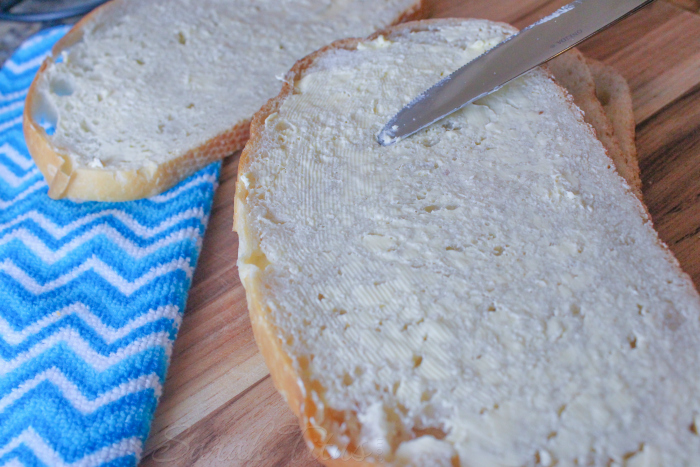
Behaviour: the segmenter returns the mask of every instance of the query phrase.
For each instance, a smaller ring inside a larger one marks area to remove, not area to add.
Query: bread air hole
[[[449,120],[442,125],[443,128],[448,131],[457,131],[461,130],[461,126],[457,121]]]
[[[55,63],[57,64],[65,62],[68,56],[70,49],[64,49],[59,55],[55,57],[54,62]]]
[[[288,122],[284,120],[279,120],[275,125],[273,129],[274,129],[274,131],[283,133],[289,131],[294,130],[294,126],[292,125]]]
[[[413,368],[415,369],[419,367],[422,364],[423,358],[421,355],[414,355],[412,359],[413,363]]]
[[[44,114],[41,114],[35,119],[40,127],[42,127],[46,133],[46,134],[50,136],[54,134],[56,130],[56,125],[57,121]]]
[[[625,453],[622,457],[623,461],[627,461],[631,459],[637,455],[638,454],[643,452],[644,450],[644,443],[640,443],[639,447],[636,451],[632,451]]]
[[[539,466],[548,467],[554,466],[557,462],[553,460],[551,455],[546,450],[536,451],[534,457],[535,465]]]
[[[444,430],[440,428],[436,427],[427,427],[423,428],[417,428],[413,429],[413,433],[414,433],[416,437],[426,436],[427,435],[432,436],[437,439],[441,440],[445,439],[448,433]]]
[[[436,392],[436,390],[432,389],[434,390],[426,390],[422,392],[420,400],[422,402],[426,402],[430,401]]]
[[[432,147],[436,145],[440,142],[440,138],[436,136],[430,136],[423,138],[420,142],[424,147],[428,148]]]
[[[58,76],[53,78],[50,82],[50,92],[55,95],[63,97],[72,95],[74,91],[74,87],[69,78],[61,76]]]
[[[309,369],[309,367],[310,361],[308,357],[303,355],[298,358],[298,364],[300,369],[305,372]]]
[[[581,310],[579,305],[575,303],[573,304],[571,304],[570,309],[571,314],[574,316],[578,316],[581,314]]]
[[[267,258],[265,254],[258,250],[253,252],[245,261],[244,259],[244,264],[256,266],[261,270],[265,270],[266,267],[271,264]]]
[[[632,336],[628,337],[628,342],[631,349],[636,349],[637,347],[637,340],[636,336]]]

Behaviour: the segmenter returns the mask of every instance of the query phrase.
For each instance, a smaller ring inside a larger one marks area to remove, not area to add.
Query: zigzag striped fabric
[[[57,201],[47,198],[48,187],[28,154],[21,129],[23,102],[34,74],[54,43],[68,30],[64,27],[45,30],[26,42],[0,70],[0,465],[47,465],[51,466],[134,465],[138,462],[165,378],[171,350],[178,329],[209,214],[220,168],[218,163],[205,168],[166,193],[149,199],[124,203],[108,203]]]

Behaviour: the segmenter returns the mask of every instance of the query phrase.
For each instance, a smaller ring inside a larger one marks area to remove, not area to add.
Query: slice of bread
[[[595,60],[587,59],[587,63],[595,83],[596,95],[612,125],[615,138],[622,153],[624,162],[628,167],[627,173],[632,175],[632,179],[627,179],[628,183],[640,193],[642,186],[635,141],[635,129],[636,125],[634,117],[631,93],[627,81],[613,68]]]
[[[239,235],[238,269],[245,289],[256,339],[276,385],[299,418],[305,438],[317,458],[327,465],[458,466],[687,466],[700,464],[700,396],[700,296],[655,232],[644,207],[618,172],[581,112],[545,69],[536,69],[506,87],[391,147],[379,146],[374,139],[388,119],[422,90],[513,32],[509,26],[485,21],[454,19],[404,24],[362,40],[342,40],[298,62],[288,75],[283,90],[252,119],[251,138],[241,156],[235,201],[235,228]]]
[[[394,23],[425,16],[428,7],[420,0],[204,0],[114,0],[85,17],[56,46],[41,68],[30,89],[25,106],[24,127],[28,148],[50,186],[50,197],[116,201],[141,198],[161,192],[207,164],[242,148],[248,136],[249,119],[269,98],[280,92],[280,78],[298,59],[335,39],[352,36],[363,36]]]

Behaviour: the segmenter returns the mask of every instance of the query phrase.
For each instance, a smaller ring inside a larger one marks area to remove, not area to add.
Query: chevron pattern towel
[[[22,130],[23,101],[34,74],[52,46],[68,29],[61,27],[43,31],[25,43],[0,71],[0,465],[135,465],[139,460],[166,374],[170,352],[177,333],[213,199],[220,163],[211,165],[164,194],[146,200],[124,203],[106,203],[58,201],[48,199],[46,183],[27,152]]]

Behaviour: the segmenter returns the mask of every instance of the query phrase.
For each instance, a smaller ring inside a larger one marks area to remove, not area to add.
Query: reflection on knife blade
[[[654,1],[650,0],[576,0],[523,30],[459,69],[418,96],[395,115],[377,136],[377,141],[384,146],[390,145],[424,128],[470,103],[496,91],[517,77],[565,52],[593,35]]]

